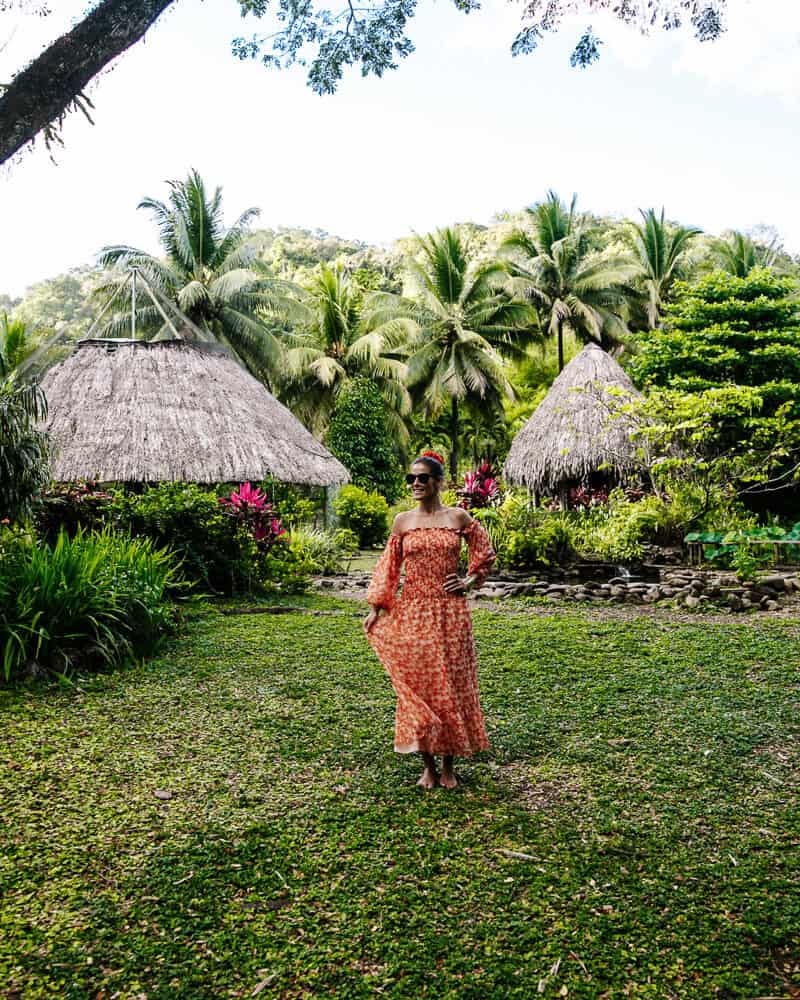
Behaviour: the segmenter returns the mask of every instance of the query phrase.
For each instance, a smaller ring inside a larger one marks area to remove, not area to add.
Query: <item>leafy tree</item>
[[[755,268],[744,278],[717,271],[693,285],[676,283],[674,302],[666,308],[664,328],[643,337],[639,351],[629,362],[629,372],[639,385],[693,395],[716,393],[731,408],[724,421],[713,428],[714,454],[732,456],[761,454],[759,476],[790,482],[794,459],[792,436],[800,425],[800,312],[794,296],[798,285],[794,279],[779,277],[765,269]],[[712,410],[702,411],[710,424],[717,420]]]
[[[685,277],[692,263],[690,256],[692,240],[702,232],[695,227],[671,226],[665,222],[663,207],[660,218],[652,208],[646,211],[640,210],[643,220],[642,224],[630,223],[625,234],[638,270],[636,277],[643,287],[646,298],[647,327],[654,329],[659,325],[665,301],[675,281]]]
[[[86,333],[95,314],[92,295],[100,279],[97,269],[88,265],[72,269],[68,272],[36,283],[28,288],[14,311],[15,318],[23,320],[30,329],[36,331],[62,331],[71,339],[78,339]]]
[[[387,427],[385,402],[377,385],[365,377],[355,376],[344,387],[337,397],[326,437],[326,444],[334,454],[350,471],[353,483],[371,492],[381,493],[391,504],[402,494],[402,486],[398,456],[392,445],[392,439]]]
[[[411,259],[408,264],[413,290],[413,298],[378,297],[389,314],[406,315],[417,325],[408,360],[408,387],[425,420],[439,415],[445,408],[449,409],[449,463],[451,478],[457,478],[461,431],[459,405],[502,412],[503,400],[514,394],[504,370],[503,357],[522,358],[526,346],[537,338],[536,319],[530,307],[510,295],[505,267],[498,262],[482,263],[471,255],[469,247],[454,229],[446,229],[416,240],[421,259]]]
[[[269,34],[235,38],[232,51],[241,59],[258,58],[266,65],[281,68],[297,63],[308,67],[308,84],[319,94],[334,93],[346,67],[360,66],[363,76],[380,76],[415,51],[407,30],[417,6],[414,0],[371,0],[333,10],[300,0],[237,0],[242,16],[273,17]],[[92,104],[85,94],[86,87],[109,63],[137,42],[175,0],[100,0],[69,32],[53,41],[32,63],[19,72],[0,93],[0,164],[41,133],[48,147],[60,142],[60,128],[68,112],[79,110],[91,121]],[[545,34],[557,30],[565,14],[607,12],[647,33],[654,28],[673,30],[687,21],[701,40],[717,39],[724,29],[724,12],[727,0],[565,0],[528,0],[523,17],[526,23],[510,47],[513,55],[534,51]],[[588,66],[598,58],[600,42],[589,27],[580,38],[571,59],[572,66]],[[479,6],[478,0],[453,0],[456,8],[468,14]],[[0,15],[12,5],[0,3]],[[47,7],[39,7],[36,12],[46,14]]]
[[[392,435],[402,440],[406,437],[405,418],[410,413],[411,401],[405,385],[406,367],[403,357],[411,326],[401,318],[386,317],[370,309],[370,298],[365,298],[361,287],[347,275],[342,267],[322,264],[310,282],[301,301],[302,312],[292,304],[299,323],[294,332],[287,334],[286,373],[281,394],[297,415],[317,434],[323,433],[329,421],[339,394],[354,376],[363,375],[378,387],[384,402],[386,421]]]
[[[606,348],[628,330],[623,319],[630,293],[627,283],[635,273],[635,267],[620,254],[601,254],[592,248],[593,234],[587,220],[576,212],[576,195],[567,207],[555,192],[550,191],[544,201],[527,210],[525,223],[503,241],[501,252],[508,257],[515,288],[532,302],[539,316],[540,328],[556,340],[558,347],[558,371],[564,368],[564,333],[570,333],[580,341],[596,341]]]
[[[648,34],[654,29],[673,31],[688,22],[699,41],[710,41],[719,38],[725,29],[724,16],[728,0],[621,0],[527,0],[524,17],[529,22],[518,35],[512,46],[512,54],[528,53],[536,49],[546,33],[559,30],[563,17],[584,13],[610,13],[623,22],[636,28],[643,34]],[[570,58],[572,67],[586,68],[599,58],[601,41],[589,27],[582,33]]]
[[[168,204],[148,197],[137,206],[151,212],[159,229],[164,260],[126,245],[105,247],[99,257],[103,266],[117,266],[117,272],[99,290],[99,294],[114,295],[128,277],[127,268],[136,267],[156,291],[176,306],[204,336],[215,339],[231,348],[255,375],[267,375],[279,368],[283,353],[279,338],[262,323],[261,315],[279,308],[285,313],[291,311],[292,301],[287,284],[267,277],[256,266],[257,248],[249,237],[248,224],[260,213],[256,208],[247,209],[228,230],[223,225],[221,187],[209,195],[199,172],[192,170],[185,181],[171,181]],[[170,335],[161,311],[143,291],[136,299],[137,326],[147,335]],[[127,337],[131,305],[122,301],[103,330],[106,335]],[[177,332],[189,339],[196,333],[185,328]]]
[[[46,400],[38,384],[22,382],[14,368],[25,355],[24,328],[20,329],[20,324],[10,323],[5,318],[0,325],[0,518],[21,519],[29,514],[33,499],[48,481],[48,440],[36,425],[47,416]]]

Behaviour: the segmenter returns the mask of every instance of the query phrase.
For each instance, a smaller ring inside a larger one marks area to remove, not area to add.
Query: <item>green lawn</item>
[[[666,614],[632,620],[580,610],[512,614],[476,611],[482,690],[493,750],[462,766],[463,787],[455,793],[417,790],[418,760],[391,752],[394,696],[360,633],[359,605],[308,597],[303,603],[327,614],[227,615],[209,609],[157,661],[85,682],[79,692],[41,688],[0,694],[0,995],[7,998],[221,998],[225,997],[448,998],[742,998],[800,996],[800,691],[798,622],[766,620],[671,622]]]

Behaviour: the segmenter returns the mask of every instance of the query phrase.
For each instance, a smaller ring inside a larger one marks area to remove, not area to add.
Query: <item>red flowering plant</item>
[[[496,506],[501,502],[502,497],[496,477],[488,461],[483,461],[474,472],[466,472],[464,478],[464,486],[457,491],[459,498],[459,506],[467,510],[484,508]]]
[[[580,486],[569,490],[569,506],[576,509],[585,509],[608,504],[609,500],[609,493],[607,489],[601,488],[594,489],[584,486]]]
[[[248,482],[241,484],[238,490],[233,490],[229,497],[219,497],[219,502],[230,516],[249,529],[262,552],[268,552],[279,538],[285,535],[286,531],[271,504],[267,500],[266,495],[259,489]]]

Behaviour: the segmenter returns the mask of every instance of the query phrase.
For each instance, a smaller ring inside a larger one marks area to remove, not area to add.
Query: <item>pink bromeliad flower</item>
[[[226,506],[230,506],[236,509],[251,508],[255,510],[262,510],[271,506],[267,501],[266,496],[260,489],[251,485],[249,481],[240,485],[239,490],[235,490],[231,493],[230,498],[220,498],[220,503]]]
[[[241,484],[238,490],[234,490],[229,497],[219,498],[219,503],[226,508],[229,515],[241,523],[249,526],[255,540],[264,551],[268,551],[275,542],[287,533],[279,518],[275,516],[272,504],[268,502],[265,494],[258,488],[247,482]]]

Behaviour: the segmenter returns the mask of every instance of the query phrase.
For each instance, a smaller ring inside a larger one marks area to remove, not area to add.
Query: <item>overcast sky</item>
[[[423,0],[410,29],[418,51],[381,81],[350,73],[334,97],[317,97],[307,88],[302,68],[280,73],[232,58],[229,41],[243,30],[234,0],[182,0],[92,88],[96,126],[71,115],[54,166],[43,146],[24,155],[0,173],[0,292],[19,294],[31,283],[92,261],[102,245],[125,242],[153,251],[158,247],[151,222],[136,206],[142,196],[166,197],[164,182],[197,167],[209,185],[223,185],[227,219],[254,204],[262,209],[261,225],[321,228],[337,235],[380,242],[462,220],[487,222],[496,211],[532,204],[553,187],[566,198],[577,191],[581,207],[600,213],[634,216],[638,208],[666,206],[668,216],[713,232],[762,224],[776,225],[790,251],[800,252],[800,4],[795,0],[731,0],[730,30],[723,40],[705,46],[679,34],[642,39],[626,27],[595,18],[594,28],[606,41],[599,64],[584,71],[569,68],[569,54],[587,19],[566,27],[532,55],[513,59],[508,51],[519,24],[520,4],[486,0],[483,10],[465,17],[444,0]],[[86,7],[84,0],[63,0],[57,13],[43,20],[0,18],[0,80],[6,80]]]

